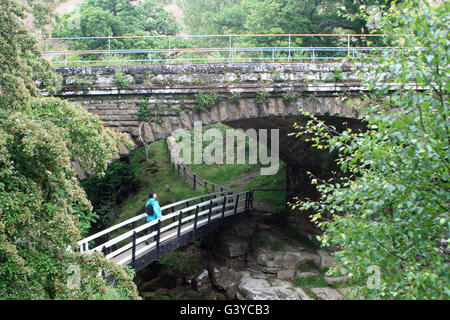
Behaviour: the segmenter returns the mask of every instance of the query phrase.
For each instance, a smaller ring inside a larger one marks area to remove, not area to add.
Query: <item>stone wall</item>
[[[88,111],[99,115],[105,126],[129,133],[130,139],[137,145],[142,143],[139,138],[139,129],[143,140],[147,143],[169,136],[176,128],[189,129],[193,127],[193,122],[200,120],[205,124],[271,116],[298,115],[298,104],[315,114],[334,115],[352,118],[357,116],[357,111],[349,109],[344,102],[334,99],[342,92],[357,94],[363,89],[357,79],[356,72],[361,66],[336,63],[249,63],[241,64],[152,65],[111,67],[76,67],[58,68],[57,72],[63,76],[63,86],[58,96],[80,104]],[[200,93],[218,96],[216,103],[201,111],[197,98]],[[143,122],[138,121],[139,108],[143,101],[148,102],[149,118]]]

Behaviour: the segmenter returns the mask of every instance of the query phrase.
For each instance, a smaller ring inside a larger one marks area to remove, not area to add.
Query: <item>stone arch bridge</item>
[[[343,126],[361,127],[358,110],[346,105],[346,99],[360,101],[361,92],[366,90],[362,85],[357,75],[362,65],[338,63],[229,63],[224,64],[200,64],[148,65],[109,67],[69,67],[57,68],[57,72],[63,76],[63,86],[57,96],[80,104],[88,111],[97,114],[107,127],[127,133],[133,145],[132,149],[140,145],[168,137],[177,129],[192,129],[195,121],[201,121],[205,125],[221,122],[235,128],[280,129],[280,158],[286,163],[288,189],[298,197],[315,191],[307,184],[306,170],[319,175],[329,172],[335,161],[312,148],[304,141],[287,135],[293,131],[293,123],[302,121],[298,107],[323,118],[339,128]],[[121,146],[120,153],[126,154],[131,150]],[[147,116],[145,121],[139,121],[140,112]],[[77,170],[79,178],[83,179],[84,173]]]

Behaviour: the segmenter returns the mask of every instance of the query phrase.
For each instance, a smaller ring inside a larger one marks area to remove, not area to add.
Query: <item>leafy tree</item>
[[[15,0],[0,0],[0,73],[0,297],[4,299],[91,299],[101,297],[109,287],[107,279],[98,275],[100,270],[118,279],[116,290],[122,297],[138,298],[132,271],[106,260],[101,254],[89,255],[66,251],[69,245],[76,249],[76,243],[88,229],[95,216],[83,190],[78,183],[71,162],[77,160],[85,171],[101,174],[117,152],[118,142],[125,143],[125,136],[103,127],[98,117],[85,111],[82,107],[52,97],[46,98],[41,96],[40,89],[45,87],[51,94],[57,81],[54,71],[40,55],[35,38],[31,37],[23,22],[27,12],[33,12],[33,1],[23,4]],[[71,270],[80,275],[80,282],[74,286],[69,285],[74,275]]]
[[[375,6],[382,11],[387,10],[392,4],[392,0],[372,0],[366,1],[344,0],[242,0],[235,1],[219,0],[210,1],[202,0],[179,0],[185,12],[185,23],[189,32],[196,34],[317,34],[344,33],[367,33],[371,31],[366,22],[359,14],[361,9],[366,9]],[[335,45],[337,40],[329,37],[309,37],[297,42],[306,46],[315,45]],[[267,41],[267,38],[263,38],[259,41]],[[277,38],[269,40],[273,43]]]
[[[333,246],[337,248],[335,255],[339,262],[334,272],[346,274],[359,285],[356,297],[391,299],[446,299],[450,298],[448,258],[450,185],[449,180],[449,88],[447,75],[449,71],[449,2],[442,2],[434,7],[424,1],[408,1],[393,8],[380,22],[395,45],[402,48],[366,61],[366,67],[362,72],[367,78],[366,83],[371,92],[364,97],[369,106],[361,110],[368,129],[363,133],[346,130],[340,134],[332,127],[314,117],[303,127],[298,127],[300,134],[310,134],[313,145],[320,149],[338,150],[339,154],[338,163],[347,177],[337,180],[323,181],[316,177],[312,179],[321,194],[320,201],[299,201],[293,208],[316,211],[311,217],[324,232],[319,238],[323,246]],[[380,269],[380,283],[374,282],[375,275],[370,272],[372,265]]]
[[[35,80],[39,79],[41,84],[53,92],[58,80],[50,65],[46,60],[42,59],[34,40],[29,37],[24,27],[23,20],[33,7],[27,7],[19,1],[1,0],[0,2],[1,8],[9,8],[0,12],[0,87],[0,103],[12,103],[16,101],[23,101],[31,97],[39,94],[38,85]],[[40,21],[47,21],[41,15]]]
[[[175,35],[178,31],[179,27],[172,15],[164,10],[162,6],[155,0],[147,0],[142,3],[132,4],[130,0],[85,0],[79,5],[79,9],[64,15],[54,29],[52,35],[55,37],[75,37],[142,36]],[[151,39],[114,39],[111,43],[111,49],[144,48],[158,47],[157,46],[159,40]],[[107,40],[86,40],[71,42],[70,47],[73,49],[107,49],[108,45]],[[74,19],[80,19],[79,27],[73,24]]]

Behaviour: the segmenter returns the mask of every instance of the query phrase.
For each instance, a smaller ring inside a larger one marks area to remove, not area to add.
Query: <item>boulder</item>
[[[335,260],[330,254],[330,253],[324,250],[318,250],[318,253],[320,257],[320,264],[319,266],[323,268],[324,267],[331,268],[335,266],[336,265],[336,261]]]
[[[311,290],[316,296],[319,300],[340,300],[345,299],[341,292],[335,289],[326,287],[323,287],[319,288],[311,288]]]
[[[306,251],[297,252],[295,251],[290,251],[284,252],[274,251],[264,248],[257,250],[257,261],[259,265],[263,272],[268,273],[278,274],[279,271],[286,270],[296,270],[301,263],[311,262],[315,265],[319,266],[321,262],[320,256],[310,252]],[[283,276],[287,274],[282,272]]]
[[[224,248],[223,252],[226,256],[230,258],[234,258],[242,256],[245,254],[247,245],[245,242],[237,240],[233,241],[230,241],[225,243],[223,248]]]
[[[241,272],[236,271],[230,268],[222,267],[218,268],[213,266],[211,274],[211,280],[213,285],[219,289],[225,291],[225,296],[229,299],[236,299],[237,286],[242,276]]]
[[[260,279],[256,279],[252,278],[248,275],[244,275],[241,279],[238,285],[237,290],[237,298],[240,300],[274,300],[276,295],[273,288],[271,288],[269,284],[266,280]]]
[[[210,283],[209,278],[209,274],[208,270],[203,270],[203,271],[196,279],[196,284],[197,288],[199,288],[207,285]]]
[[[289,282],[281,281],[277,281],[272,284],[272,286],[264,279],[258,279],[252,278],[249,274],[245,272],[239,283],[237,293],[237,298],[241,300],[307,300],[311,299],[301,288],[292,288],[292,284]]]
[[[331,277],[324,277],[324,279],[328,284],[339,283],[346,281],[348,278],[348,276],[344,275],[343,276]]]
[[[303,300],[315,300],[311,298],[304,290],[300,288],[296,288],[296,292],[300,299]]]
[[[319,273],[315,272],[303,272],[299,273],[295,276],[298,277],[303,278],[315,276],[313,277],[319,277],[320,275]]]
[[[296,271],[295,269],[289,269],[285,270],[278,270],[277,273],[277,278],[281,280],[290,280],[292,281],[295,275]]]

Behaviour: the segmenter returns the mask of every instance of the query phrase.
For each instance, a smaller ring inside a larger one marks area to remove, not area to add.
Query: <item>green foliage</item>
[[[176,112],[177,116],[179,116],[183,110],[184,109],[177,107],[179,108],[175,108],[174,111]]]
[[[299,264],[297,268],[299,272],[310,272],[316,269],[312,262],[308,261],[307,262],[301,263]]]
[[[39,21],[44,23],[49,15],[37,8],[39,4],[28,1],[21,3],[15,0],[2,0],[0,3],[1,17],[0,22],[0,39],[1,43],[0,50],[0,108],[12,108],[16,102],[22,102],[31,97],[40,94],[40,86],[46,89],[51,93],[55,93],[60,80],[49,63],[44,59],[42,59],[36,40],[28,35],[28,31],[25,27],[23,21],[24,16],[38,10],[40,16]]]
[[[344,80],[344,76],[341,69],[339,68],[335,68],[333,71],[333,76],[325,80],[325,81],[330,82],[342,82]]]
[[[137,190],[137,186],[135,182],[136,176],[136,164],[132,164],[126,156],[117,161],[115,161],[109,165],[104,175],[91,175],[89,178],[82,182],[82,186],[91,202],[94,209],[99,215],[100,219],[97,224],[97,226],[107,226],[109,221],[108,216],[113,206],[119,204],[129,196],[129,195]]]
[[[285,243],[282,241],[278,239],[272,239],[268,234],[261,232],[257,232],[250,237],[248,248],[249,253],[254,253],[256,249],[261,248],[270,248],[271,250],[278,251],[284,251],[285,249]]]
[[[256,91],[256,101],[259,103],[263,103],[267,101],[269,96],[269,93],[264,89],[260,89]]]
[[[271,189],[277,189],[282,190],[286,188],[286,172],[284,168],[284,165],[280,159],[280,167],[276,175],[262,175],[258,176],[245,186],[244,190],[256,189],[260,188]],[[263,200],[269,202],[274,205],[273,212],[283,212],[286,208],[286,196],[284,191],[254,191],[254,198],[259,200]]]
[[[276,73],[274,76],[274,82],[285,82],[286,80],[280,73]]]
[[[233,179],[235,179],[242,175],[247,174],[259,168],[258,164],[249,164],[249,139],[244,133],[237,131],[226,125],[219,123],[217,124],[202,127],[203,135],[207,129],[213,129],[218,130],[224,139],[223,150],[223,163],[199,164],[190,164],[189,168],[194,172],[203,178],[214,183],[221,185]],[[229,164],[226,164],[227,150],[225,143],[226,143],[226,135],[228,129],[234,134],[240,138],[245,139],[245,157],[243,163],[237,163],[237,152],[238,148],[236,142],[231,150],[234,156],[233,163]],[[204,148],[215,142],[204,138],[202,142]],[[190,130],[192,142],[194,144],[194,130]],[[194,159],[194,148],[191,149],[191,159]]]
[[[119,87],[120,88],[126,87],[130,84],[129,83],[127,79],[122,72],[117,72],[115,75],[115,79],[116,83]]]
[[[333,72],[333,81],[336,82],[340,82],[344,80],[344,77],[341,69],[339,68],[335,68]]]
[[[228,98],[229,102],[232,103],[237,103],[241,98],[241,93],[239,92],[235,92],[231,94]]]
[[[319,249],[319,245],[315,242],[311,240],[307,237],[301,232],[292,225],[288,225],[285,231],[285,233],[289,238],[307,246],[308,247],[312,249]]]
[[[198,92],[200,93],[195,94],[196,103],[195,110],[202,112],[203,111],[210,109],[213,105],[217,103],[220,97],[219,96],[216,92],[208,93],[202,92]]]
[[[302,1],[288,0],[243,0],[237,1],[215,0],[179,0],[184,12],[185,31],[191,34],[318,34],[347,33],[368,34],[371,30],[366,21],[359,13],[361,9],[366,9],[374,5],[379,7],[381,11],[387,11],[394,1],[387,0],[369,0],[362,3],[351,0],[306,0]],[[293,38],[291,45],[296,46],[331,46],[336,45],[338,41],[345,44],[345,40],[340,40],[327,37],[305,37],[301,39]],[[257,44],[264,46],[288,46],[288,39],[268,38],[255,39],[233,39],[233,45],[249,46]],[[355,40],[357,45],[365,45],[368,43],[363,39]],[[377,33],[383,32],[382,28],[377,28]]]
[[[74,85],[78,88],[80,88],[84,90],[88,88],[91,84],[91,82],[85,77],[79,75],[75,75],[73,81],[74,79]]]
[[[126,0],[85,0],[79,6],[79,16],[81,27],[76,29],[71,22],[76,18],[77,10],[64,15],[60,21],[55,27],[52,34],[55,37],[81,37],[104,36],[149,35],[175,35],[178,31],[178,25],[171,14],[164,10],[160,4],[153,0],[147,0],[141,3],[133,4]],[[130,48],[131,45],[142,47],[154,44],[154,40],[136,39],[114,39],[111,43],[112,49],[123,49]],[[103,48],[109,42],[101,39],[94,40],[90,40],[77,42],[74,46],[78,49],[94,49]]]
[[[150,161],[146,161],[145,147],[139,148],[130,152],[129,157],[130,163],[134,176],[133,184],[137,186],[137,190],[121,203],[116,205],[108,212],[109,222],[111,225],[128,219],[144,212],[144,206],[148,199],[148,195],[150,191],[156,191],[158,194],[158,199],[161,206],[181,200],[200,195],[204,193],[200,190],[193,190],[169,163],[169,156],[163,139],[152,143],[148,147]],[[165,191],[165,185],[169,186],[170,192]],[[123,170],[125,179],[127,175],[127,171]],[[109,174],[107,170],[106,177]]]
[[[116,152],[118,143],[125,142],[126,136],[104,128],[98,116],[87,112],[82,107],[54,98],[42,98],[34,81],[39,79],[44,87],[49,88],[56,77],[46,61],[41,56],[36,46],[36,42],[24,27],[24,8],[18,1],[2,0],[0,4],[0,43],[1,74],[0,79],[0,294],[2,299],[92,299],[104,293],[108,285],[105,277],[98,275],[100,269],[117,279],[116,289],[123,297],[138,299],[136,288],[133,282],[133,273],[98,254],[86,255],[66,251],[69,245],[76,250],[78,241],[95,219],[95,215],[85,193],[78,183],[71,161],[76,160],[84,171],[102,174]],[[68,284],[73,276],[67,271],[72,267],[79,267],[80,285],[72,289]],[[47,22],[42,5],[34,11],[41,23]],[[32,0],[26,3],[32,5]]]
[[[270,277],[266,277],[266,280],[267,282],[271,287],[275,285],[274,280],[274,279]]]
[[[320,276],[309,276],[305,277],[297,276],[293,282],[293,286],[300,287],[304,289],[308,288],[323,287],[327,287],[328,283]]]
[[[179,26],[172,14],[164,10],[160,2],[156,0],[149,0],[132,3],[128,0],[85,0],[72,12],[64,14],[52,30],[52,37],[57,38],[79,38],[63,44],[55,43],[56,49],[85,50],[104,50],[143,49],[153,48],[166,49],[170,46],[181,48],[186,48],[190,44],[186,40],[179,38],[171,39],[159,37],[151,38],[114,38],[90,39],[89,37],[151,36],[172,35],[178,34]],[[75,55],[76,60],[99,60],[103,61],[120,60],[118,64],[123,65],[126,60],[168,59],[174,57],[165,53],[133,53],[116,55],[106,53],[102,55],[84,54]],[[63,57],[55,57],[54,60],[61,59]]]
[[[448,75],[449,37],[449,2],[439,3],[433,7],[423,1],[404,1],[381,21],[393,44],[403,48],[365,61],[365,68],[361,71],[368,79],[365,83],[371,91],[365,98],[368,107],[362,111],[368,130],[363,133],[346,130],[340,133],[333,127],[306,113],[311,119],[305,127],[299,129],[301,134],[308,134],[313,145],[318,148],[338,151],[340,168],[349,177],[336,180],[324,181],[312,179],[321,195],[319,202],[309,200],[295,205],[303,210],[316,210],[312,218],[324,232],[319,238],[324,246],[337,246],[335,256],[339,262],[332,272],[345,274],[358,283],[364,283],[358,290],[356,297],[391,299],[448,299],[450,295],[448,265],[448,249],[445,245],[449,240],[449,140],[449,124]],[[379,266],[381,285],[368,286],[369,266]],[[412,88],[407,83],[415,83]]]
[[[270,246],[271,249],[275,251],[284,251],[285,249],[285,243],[283,241],[276,239],[274,240],[272,240],[269,246]]]
[[[150,116],[150,113],[149,104],[148,100],[144,100],[139,103],[138,114],[138,121],[143,121],[147,120]]]
[[[269,235],[265,233],[264,233],[259,232],[254,234],[250,237],[249,244],[248,248],[250,253],[254,253],[257,248],[270,246],[271,239]]]
[[[200,266],[198,261],[192,257],[188,257],[177,251],[173,251],[159,258],[158,261],[161,265],[160,274],[167,277],[174,276],[176,275],[178,277],[182,274],[190,276],[194,275],[200,271]]]
[[[297,96],[295,93],[291,92],[286,92],[282,94],[282,98],[285,103],[287,103],[287,104],[296,100]]]

